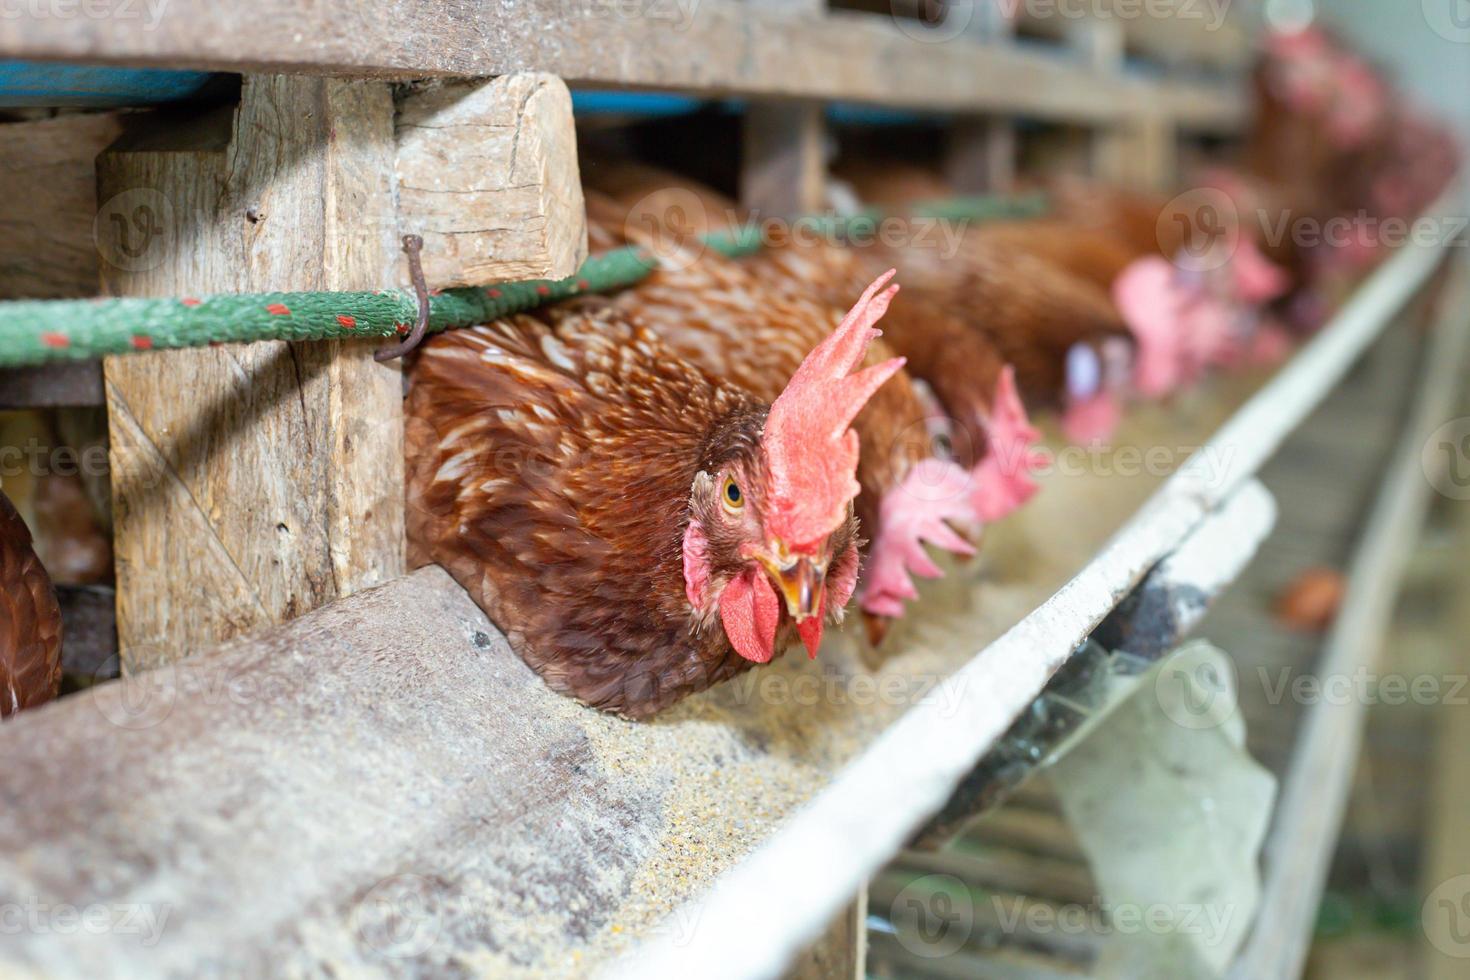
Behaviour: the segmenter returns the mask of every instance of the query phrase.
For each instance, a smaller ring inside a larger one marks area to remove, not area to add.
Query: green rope
[[[314,292],[217,295],[199,298],[121,298],[0,302],[0,367],[15,367],[133,352],[272,340],[299,341],[396,337],[408,332],[419,311],[411,290],[392,289],[372,292]],[[659,260],[643,247],[630,246],[589,258],[574,276],[558,281],[520,281],[485,287],[448,289],[431,295],[429,332],[471,326],[586,293],[608,291],[634,285],[656,268]],[[913,216],[958,221],[1032,216],[1047,206],[1041,194],[1024,196],[959,198],[911,209]],[[731,258],[756,253],[763,243],[758,225],[705,235],[705,246]],[[876,210],[844,218],[821,216],[804,219],[821,231],[839,236],[877,227],[884,215]]]

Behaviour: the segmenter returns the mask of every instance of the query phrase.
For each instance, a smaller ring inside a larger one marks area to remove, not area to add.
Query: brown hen
[[[4,493],[0,491],[0,718],[51,700],[58,694],[61,677],[61,616],[50,578],[34,554],[30,532]]]
[[[779,653],[798,636],[814,655],[825,620],[840,618],[858,573],[858,524],[852,512],[858,446],[851,419],[902,363],[894,360],[855,372],[892,294],[876,282],[835,332],[805,358],[775,400],[763,399],[690,363],[620,311],[606,305],[550,309],[436,337],[425,345],[411,373],[408,413],[410,557],[414,564],[439,562],[467,589],[527,662],[555,689],[600,708],[640,718]]]
[[[693,239],[673,247],[668,226],[646,231],[642,203],[660,199],[660,190],[620,187],[621,200],[587,187],[585,194],[595,240],[642,243],[663,256],[663,265],[639,284],[618,294],[613,301],[640,324],[647,326],[684,357],[769,399],[806,350],[828,335],[840,317],[838,303],[886,270],[868,267],[873,274],[858,282],[858,263],[843,260],[844,251],[832,249],[828,265],[806,281],[762,265],[761,261],[739,262],[710,251]],[[886,631],[886,619],[902,614],[904,601],[918,596],[911,575],[934,577],[941,572],[923,549],[926,543],[967,555],[975,549],[950,526],[978,527],[968,474],[958,466],[934,457],[929,428],[931,411],[902,371],[876,393],[854,422],[861,446],[857,477],[862,489],[855,506],[870,547],[860,595],[871,641],[879,642]],[[721,205],[709,191],[701,192],[712,213],[736,215],[734,202]],[[869,351],[869,361],[887,357],[890,348],[878,340]]]

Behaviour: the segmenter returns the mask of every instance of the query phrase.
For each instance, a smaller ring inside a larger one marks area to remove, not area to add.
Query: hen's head
[[[728,417],[711,433],[690,496],[690,521],[682,543],[685,593],[698,623],[711,623],[716,613],[735,651],[748,660],[764,664],[775,656],[778,631],[792,623],[814,657],[827,616],[839,617],[854,588],[858,570],[858,536],[851,502],[857,494],[858,436],[849,426],[873,393],[904,364],[901,357],[852,373],[879,332],[872,326],[882,316],[898,287],[888,285],[892,270],[873,283],[841,323],[803,362],[766,414],[751,412]]]

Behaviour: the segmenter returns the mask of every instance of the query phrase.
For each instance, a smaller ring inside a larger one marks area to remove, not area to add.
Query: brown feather
[[[468,590],[524,658],[555,689],[602,708],[640,718],[751,666],[732,649],[718,620],[697,621],[685,593],[681,550],[697,474],[713,471],[732,457],[749,459],[756,453],[767,406],[748,392],[707,375],[614,308],[587,302],[441,335],[426,344],[413,368],[408,403],[408,487],[410,555],[413,564],[439,562]],[[856,546],[852,520],[833,538],[834,554]],[[778,653],[795,634],[783,611]]]
[[[4,493],[0,491],[0,718],[43,703],[57,696],[61,678],[61,615],[50,579],[33,551],[31,534]]]

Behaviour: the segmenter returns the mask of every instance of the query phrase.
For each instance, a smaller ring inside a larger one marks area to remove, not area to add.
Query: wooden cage
[[[782,664],[785,697],[730,684],[666,721],[640,725],[598,715],[551,695],[460,588],[441,570],[404,568],[402,377],[363,341],[160,352],[0,375],[0,408],[106,408],[117,593],[67,592],[68,616],[101,622],[82,653],[93,669],[113,651],[124,675],[1,726],[0,900],[169,909],[173,920],[151,946],[120,929],[7,937],[0,965],[34,976],[581,974],[605,967],[629,976],[861,976],[867,880],[908,841],[942,842],[1080,737],[1082,723],[1048,729],[1031,764],[1000,766],[998,752],[1098,634],[1152,663],[1168,655],[1271,532],[1276,507],[1256,473],[1445,263],[1441,247],[1403,247],[1275,379],[1220,380],[1184,412],[1144,409],[1126,425],[1133,441],[1200,448],[1173,474],[1060,477],[986,549],[1013,558],[1010,571],[954,586],[929,624],[898,639],[913,650],[877,667],[848,647],[818,665]],[[744,101],[743,203],[777,215],[813,210],[824,201],[826,104],[840,102],[943,114],[948,177],[966,191],[1012,187],[1022,120],[1070,126],[1076,159],[1098,176],[1164,189],[1178,180],[1181,148],[1197,138],[1229,138],[1246,125],[1243,70],[1251,24],[1235,18],[1205,49],[1236,52],[1207,68],[1126,61],[1159,49],[1161,25],[1094,18],[1016,27],[978,2],[936,28],[909,11],[768,0],[527,3],[171,0],[157,16],[0,18],[0,57],[240,76],[239,90],[211,103],[0,123],[0,184],[9,234],[0,239],[0,294],[7,298],[380,288],[407,283],[399,235],[423,233],[433,287],[572,275],[588,253],[569,87],[664,91]],[[1290,976],[1301,963],[1356,754],[1361,708],[1325,705],[1303,718],[1273,824],[1257,924],[1235,962],[1236,977]],[[1449,411],[1470,302],[1458,260],[1417,394],[1351,570],[1348,612],[1325,643],[1329,665],[1372,663],[1407,539],[1424,518],[1417,459],[1426,431]],[[898,697],[811,702],[790,693],[837,676],[897,685]]]

